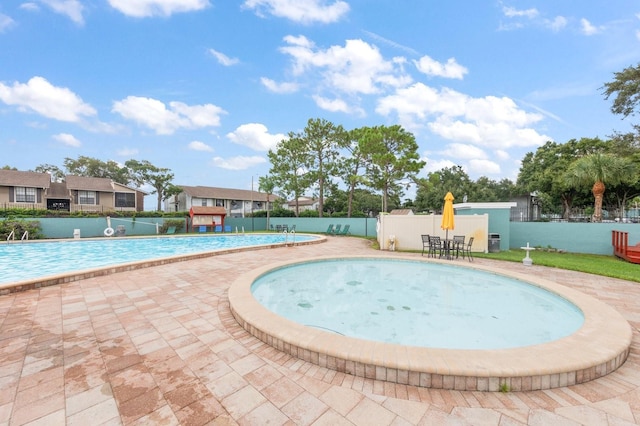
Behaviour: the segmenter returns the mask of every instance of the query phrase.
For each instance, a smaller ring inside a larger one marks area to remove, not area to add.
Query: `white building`
[[[246,217],[259,210],[272,210],[274,200],[278,199],[277,195],[263,193],[256,191],[224,188],[201,186],[192,186],[176,185],[182,189],[182,193],[169,197],[165,202],[165,211],[188,211],[193,207],[224,207],[227,212],[227,217]]]

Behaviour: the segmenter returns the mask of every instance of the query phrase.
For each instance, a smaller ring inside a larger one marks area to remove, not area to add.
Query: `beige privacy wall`
[[[387,215],[379,215],[377,227],[377,237],[381,250],[390,250],[390,239],[393,235],[395,242],[395,250],[422,250],[422,233],[445,238],[445,230],[440,229],[442,215]],[[474,237],[472,251],[479,252],[488,252],[488,214],[480,215],[455,215],[455,230],[449,230],[448,235],[450,239],[455,235],[464,235],[467,242],[470,237]]]

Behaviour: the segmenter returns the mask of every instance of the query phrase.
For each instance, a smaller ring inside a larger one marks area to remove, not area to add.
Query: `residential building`
[[[309,210],[317,211],[319,208],[319,201],[314,198],[304,197],[300,197],[296,200],[292,200],[288,201],[284,204],[283,203],[283,208],[293,211],[296,211],[296,204],[298,207],[298,212],[301,212]]]
[[[25,171],[6,170],[2,169],[0,173],[0,208],[25,208],[55,210],[74,212],[78,211],[97,212],[122,211],[143,211],[146,192],[120,184],[108,178],[83,177],[71,175],[66,175],[63,182],[51,182],[51,174]]]
[[[227,213],[227,217],[237,218],[250,216],[253,212],[261,210],[273,209],[272,203],[279,198],[272,194],[268,194],[256,191],[203,186],[194,186],[176,185],[182,189],[182,192],[165,200],[165,211],[189,211],[193,207],[223,207]]]

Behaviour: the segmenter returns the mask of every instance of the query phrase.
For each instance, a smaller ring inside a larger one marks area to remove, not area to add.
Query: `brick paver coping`
[[[251,285],[257,278],[270,270],[301,262],[336,259],[329,256],[285,262],[263,266],[239,277],[229,290],[229,299],[232,312],[237,321],[254,336],[281,351],[320,366],[356,376],[402,384],[435,388],[476,391],[498,391],[505,388],[514,391],[527,391],[553,388],[583,383],[608,374],[620,367],[628,357],[632,334],[631,327],[619,313],[609,306],[583,293],[538,277],[511,272],[507,273],[492,267],[467,266],[476,269],[504,275],[533,284],[565,298],[581,309],[585,318],[583,325],[578,331],[568,337],[538,345],[506,349],[482,350],[459,350],[406,346],[353,338],[296,323],[275,314],[256,301],[251,292]],[[363,258],[352,256],[340,256],[341,260]],[[448,262],[429,259],[423,262]]]

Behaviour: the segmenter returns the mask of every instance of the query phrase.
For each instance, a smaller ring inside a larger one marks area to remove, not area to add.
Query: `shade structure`
[[[453,230],[455,226],[454,219],[454,214],[453,203],[454,197],[451,192],[447,192],[447,193],[444,199],[443,215],[442,216],[441,228],[446,231],[446,235],[445,239],[448,239],[448,230]]]

